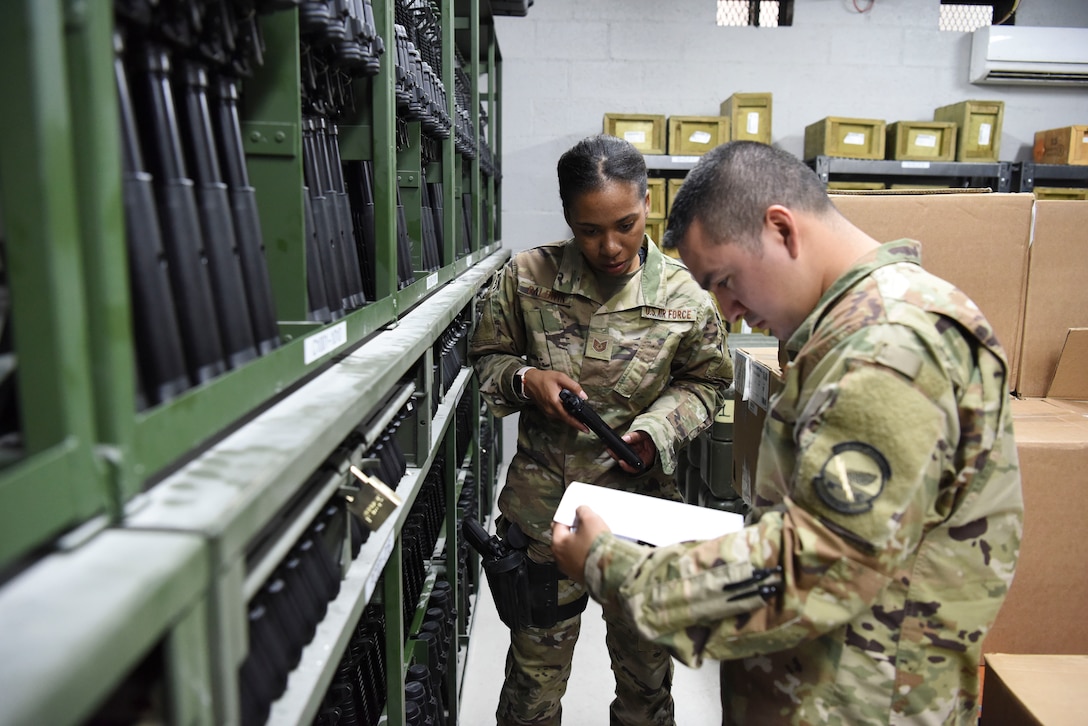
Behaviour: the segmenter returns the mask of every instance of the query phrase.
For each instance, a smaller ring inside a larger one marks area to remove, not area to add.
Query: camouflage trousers
[[[496,717],[498,726],[553,726],[561,723],[562,709],[560,702],[567,688],[574,649],[580,633],[581,615],[559,622],[551,628],[529,628],[511,632],[511,642],[506,661],[506,678],[501,691]],[[675,722],[671,689],[673,664],[666,650],[641,638],[624,621],[606,618],[606,642],[616,683],[615,697],[610,706],[610,724],[626,726],[673,726]],[[563,605],[579,598],[585,592],[584,587],[568,579],[561,579],[558,588],[558,604]],[[534,542],[530,549],[534,559],[543,560],[541,547],[550,555],[546,545]]]

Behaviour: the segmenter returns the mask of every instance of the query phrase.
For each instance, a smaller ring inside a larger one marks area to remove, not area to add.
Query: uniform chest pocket
[[[649,330],[640,336],[637,345],[624,368],[615,386],[615,391],[625,398],[631,398],[638,394],[640,398],[655,400],[668,383],[671,376],[671,362],[680,341],[682,332],[673,325],[664,323],[655,323]]]
[[[528,364],[541,369],[552,369],[552,358],[548,344],[548,332],[546,328],[543,314],[540,309],[530,309],[525,311],[526,330],[528,335],[526,356]]]

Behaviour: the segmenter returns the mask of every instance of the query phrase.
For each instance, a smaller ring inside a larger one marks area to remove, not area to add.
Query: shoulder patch
[[[552,289],[518,280],[518,294],[524,296],[544,300],[558,304],[565,305],[570,305],[570,294],[560,293]]]
[[[830,508],[843,514],[860,514],[871,510],[874,502],[880,495],[891,475],[890,466],[885,456],[873,446],[859,441],[847,441],[834,446],[819,475],[813,483],[817,494],[822,502]]]
[[[696,318],[696,311],[691,308],[685,308],[667,309],[644,306],[642,310],[642,318],[671,321],[694,321]]]

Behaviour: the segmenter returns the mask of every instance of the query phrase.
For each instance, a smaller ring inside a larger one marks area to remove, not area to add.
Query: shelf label
[[[439,280],[439,276],[437,272],[428,275],[426,279],[426,288],[428,291],[432,289],[437,285]]]
[[[693,164],[698,162],[699,158],[698,156],[671,156],[670,159],[671,162],[677,164]]]
[[[311,335],[304,340],[304,364],[308,365],[347,342],[347,323],[343,321],[331,327]]]
[[[926,161],[903,161],[901,164],[901,168],[906,169],[926,169],[930,168],[930,162]]]
[[[391,531],[381,549],[374,562],[374,566],[368,575],[364,584],[363,592],[364,600],[368,602],[373,595],[377,582],[383,571],[391,553],[394,545],[395,533]]]

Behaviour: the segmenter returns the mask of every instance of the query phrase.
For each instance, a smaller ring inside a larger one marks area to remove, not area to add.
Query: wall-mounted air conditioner
[[[973,32],[969,82],[977,84],[1012,84],[1088,86],[1088,28],[1005,26],[984,26]]]

